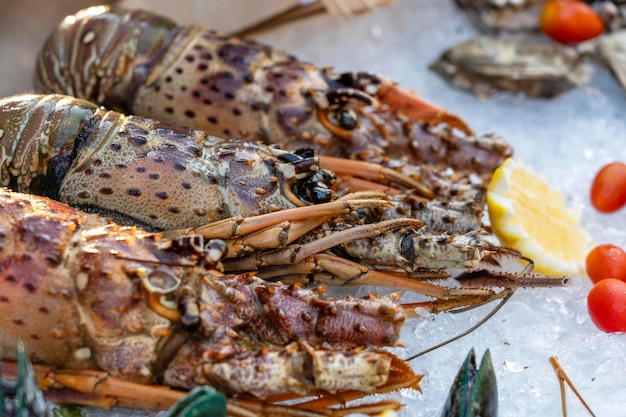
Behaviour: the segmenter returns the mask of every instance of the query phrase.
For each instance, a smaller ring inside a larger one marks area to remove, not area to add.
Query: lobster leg
[[[236,417],[276,416],[277,417],[319,417],[323,416],[334,417],[338,417],[355,414],[362,414],[372,416],[378,416],[386,409],[399,410],[402,406],[394,401],[382,401],[346,407],[337,408],[319,407],[310,407],[307,405],[297,405],[285,406],[267,403],[255,400],[238,399],[229,405],[229,414],[231,410],[240,412],[240,414],[231,413]]]
[[[284,281],[293,280],[300,282],[303,276],[309,276],[312,281],[335,286],[358,285],[373,285],[415,292],[437,299],[414,306],[426,308],[434,312],[453,310],[480,305],[506,295],[506,291],[496,292],[485,287],[499,287],[514,288],[530,286],[535,287],[567,286],[569,279],[528,275],[526,270],[532,269],[532,262],[513,251],[495,246],[481,240],[473,235],[452,237],[446,236],[420,236],[415,242],[415,253],[407,251],[401,253],[393,252],[394,247],[385,250],[383,245],[369,245],[369,257],[363,257],[366,264],[377,259],[377,251],[383,252],[381,267],[393,267],[405,269],[403,277],[397,271],[377,270],[365,265],[337,256],[321,252],[335,245],[349,245],[365,242],[370,238],[387,234],[386,228],[399,229],[407,219],[397,219],[399,223],[388,221],[350,228],[302,245],[291,245],[279,250],[267,252],[257,252],[241,258],[227,259],[223,261],[224,269],[231,272],[258,270],[258,276],[266,280],[278,278]],[[421,281],[425,279],[440,279],[448,276],[444,270],[451,267],[462,267],[467,271],[456,278],[463,288],[451,288]],[[513,262],[529,262],[523,273],[503,272],[487,269],[500,267],[501,258]]]
[[[316,282],[342,286],[347,285],[375,285],[420,293],[437,299],[429,308],[438,311],[462,308],[486,302],[499,295],[493,291],[476,286],[558,286],[567,284],[567,280],[498,271],[502,261],[525,262],[528,268],[532,268],[532,262],[513,251],[496,246],[482,239],[478,231],[459,236],[425,234],[420,229],[422,223],[416,219],[398,218],[370,224],[352,226],[300,244],[288,244],[309,230],[307,223],[313,227],[327,220],[323,218],[316,224],[307,219],[299,233],[287,239],[283,236],[300,229],[301,224],[288,222],[242,237],[230,243],[228,259],[223,260],[224,270],[229,272],[258,271],[260,277],[266,279],[276,278],[300,282],[305,275]],[[458,277],[459,282],[470,283],[474,288],[448,288],[424,282],[419,279],[437,279],[448,276],[444,271],[449,268],[460,268],[466,272]],[[322,253],[339,245],[352,257],[363,260],[364,265],[336,256]],[[375,271],[371,266],[386,269],[395,269],[397,272]],[[399,276],[397,270],[405,270],[405,276]]]
[[[256,275],[261,278],[268,280],[279,278],[284,282],[300,282],[303,276],[312,276],[313,282],[335,286],[368,285],[379,286],[418,293],[435,299],[429,301],[399,304],[406,316],[416,318],[420,316],[416,309],[424,309],[433,313],[449,311],[459,312],[463,310],[478,307],[511,294],[515,286],[530,285],[556,286],[560,283],[551,279],[544,282],[512,283],[513,287],[498,292],[482,287],[464,287],[460,288],[446,287],[397,275],[394,271],[381,271],[373,270],[355,262],[329,254],[317,254],[297,264],[274,266],[261,269]],[[425,272],[424,278],[438,279],[443,277],[433,270],[428,277]],[[487,271],[478,271],[475,275],[492,275]],[[496,281],[495,286],[509,285],[502,281]]]
[[[105,372],[80,370],[54,370],[50,367],[34,364],[33,370],[46,398],[56,403],[68,403],[105,408],[118,407],[125,407],[158,410],[165,410],[178,404],[182,404],[188,393],[163,386],[137,384],[112,377]],[[229,399],[226,408],[228,416],[237,417],[257,417],[269,415],[291,417],[308,417],[341,416],[353,413],[361,413],[369,415],[378,415],[384,408],[399,409],[401,404],[389,400],[334,409],[328,408],[341,403],[362,397],[362,392],[350,391],[338,397],[334,396],[323,397],[290,406],[279,405],[253,398]],[[385,391],[410,387],[419,388],[420,375],[416,375],[411,372],[406,373],[408,365],[393,356],[395,374],[391,375],[390,381],[385,387]],[[18,364],[11,361],[3,362],[2,376],[11,379],[17,378]],[[279,401],[285,398],[275,397],[270,401]],[[167,414],[172,417],[182,414]],[[178,411],[180,407],[170,411]]]
[[[436,196],[430,189],[415,179],[398,171],[376,164],[363,161],[320,155],[319,158],[321,166],[332,171],[339,176],[352,176],[369,180],[375,184],[388,184],[405,189],[413,190],[417,194],[428,199],[432,199]]]
[[[488,289],[470,288],[448,288],[425,282],[394,275],[388,271],[380,271],[374,270],[355,262],[329,254],[316,254],[299,263],[262,268],[256,275],[264,279],[268,279],[280,277],[283,281],[285,276],[293,276],[312,275],[315,282],[337,286],[360,285],[373,285],[415,292],[443,300],[454,298],[472,296],[483,298],[493,296],[494,292]],[[225,267],[230,268],[229,261],[225,261]],[[433,273],[433,278],[440,278],[437,274]]]
[[[410,303],[403,303],[402,307],[408,317],[420,317],[415,311],[418,309],[423,309],[434,314],[442,312],[448,312],[459,313],[471,309],[476,308],[498,299],[504,299],[514,293],[515,289],[507,288],[497,293],[492,291],[490,295],[478,295],[466,294],[456,297],[452,297],[448,299],[438,299],[430,301]],[[459,292],[465,289],[458,289]]]
[[[203,235],[206,239],[231,239],[275,226],[287,221],[311,221],[305,233],[331,218],[365,208],[386,207],[392,206],[386,199],[383,193],[377,192],[362,192],[352,194],[333,202],[279,211],[258,216],[248,217],[238,216],[218,221],[193,229],[182,229],[165,232],[166,237],[174,237],[194,233]],[[291,242],[302,235],[296,234],[285,241]]]
[[[404,218],[399,218],[376,223],[352,227],[341,231],[335,232],[305,244],[295,244],[274,251],[266,252],[260,252],[256,251],[250,254],[247,259],[240,261],[243,268],[237,270],[256,270],[261,267],[269,265],[276,265],[296,263],[308,257],[339,245],[356,240],[366,239],[375,237],[392,230],[397,230],[405,228],[418,228],[424,225],[420,220]]]

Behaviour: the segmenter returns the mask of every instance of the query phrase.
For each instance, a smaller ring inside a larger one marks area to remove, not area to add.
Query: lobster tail
[[[36,90],[70,95],[110,106],[122,107],[137,87],[145,83],[151,67],[155,66],[162,58],[167,47],[181,29],[168,19],[142,11],[110,10],[108,6],[98,6],[85,9],[65,19],[47,40],[38,59],[34,82]],[[75,71],[76,66],[84,66],[89,71]]]
[[[0,124],[3,134],[0,138],[0,149],[3,156],[0,184],[24,192],[31,192],[58,199],[60,186],[69,168],[87,141],[92,137],[95,127],[103,117],[103,112],[93,103],[64,96],[54,95],[47,96],[29,95],[21,95],[0,100]]]

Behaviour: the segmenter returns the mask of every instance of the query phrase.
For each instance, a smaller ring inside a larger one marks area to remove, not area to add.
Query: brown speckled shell
[[[0,347],[5,358],[14,359],[18,341],[22,340],[29,356],[36,362],[64,368],[101,369],[118,378],[143,383],[165,382],[172,386],[188,388],[211,381],[221,391],[250,393],[263,397],[276,393],[306,393],[318,389],[334,392],[345,389],[370,391],[386,382],[390,371],[390,357],[374,348],[397,345],[404,317],[402,310],[396,307],[393,296],[337,299],[325,296],[323,291],[265,282],[249,274],[219,276],[196,264],[198,253],[188,253],[159,234],[150,234],[133,227],[123,227],[96,215],[88,214],[47,198],[16,193],[0,187]],[[151,291],[143,280],[155,277],[155,282],[162,282],[164,276],[180,285],[172,286],[166,297],[175,306],[181,298],[192,294],[199,307],[200,329],[187,332],[152,308]],[[250,371],[232,372],[245,362],[251,365]],[[260,378],[272,369],[271,378]]]
[[[145,12],[103,7],[79,12],[71,23],[63,22],[46,42],[39,57],[35,85],[39,92],[70,94],[111,106],[121,107],[130,113],[197,128],[219,137],[230,137],[284,144],[290,149],[313,145],[319,154],[395,164],[428,165],[438,170],[450,167],[458,171],[490,175],[512,152],[510,146],[497,137],[466,137],[450,131],[435,130],[388,107],[385,103],[384,90],[394,87],[394,82],[369,74],[357,81],[347,79],[329,69],[319,68],[273,48],[250,40],[222,35],[194,26],[179,26],[163,17]],[[370,98],[364,101],[352,99],[338,100],[329,107],[320,106],[315,96],[353,97],[355,91]],[[336,120],[343,111],[351,112],[357,119],[352,129],[344,129]],[[322,117],[327,117],[334,129],[322,122]]]
[[[306,204],[289,195],[293,170],[286,169],[290,163],[281,160],[266,145],[217,138],[193,129],[160,123],[154,120],[104,110],[89,102],[59,95],[20,95],[0,100],[0,149],[2,153],[0,185],[12,187],[18,191],[35,193],[55,198],[72,205],[97,211],[113,217],[120,222],[145,225],[159,229],[172,229],[196,227],[218,220],[238,215],[245,217]],[[303,172],[305,180],[316,171]],[[311,158],[312,164],[317,165],[316,159]]]
[[[4,356],[10,358],[15,354],[18,340],[22,340],[29,355],[34,361],[61,367],[91,369],[102,368],[116,376],[141,382],[154,382],[153,375],[140,372],[142,366],[149,369],[154,365],[159,338],[153,334],[156,328],[170,329],[170,322],[146,307],[141,291],[139,279],[130,276],[126,268],[129,258],[166,262],[170,256],[157,249],[157,242],[143,238],[143,233],[133,228],[121,228],[103,218],[85,214],[53,200],[13,193],[0,189],[1,222],[0,228],[0,283],[2,287],[0,305],[0,341]]]
[[[0,211],[3,217],[0,226],[0,336],[3,358],[15,359],[18,341],[22,341],[32,360],[55,365],[65,365],[80,368],[94,368],[93,358],[79,360],[73,355],[77,350],[87,347],[82,336],[80,313],[74,281],[64,266],[64,256],[82,220],[65,209],[65,205],[51,202],[46,209],[38,207],[28,200],[8,198],[5,191],[0,191]]]

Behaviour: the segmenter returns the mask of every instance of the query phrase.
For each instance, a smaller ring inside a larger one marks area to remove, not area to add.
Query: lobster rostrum
[[[381,163],[394,168],[402,169],[428,183],[428,178],[451,167],[462,178],[473,172],[488,178],[496,167],[513,151],[502,139],[491,137],[476,137],[462,120],[406,91],[382,76],[363,72],[336,73],[329,69],[321,69],[287,54],[251,40],[221,35],[198,27],[180,26],[164,17],[145,12],[100,6],[83,10],[65,19],[47,41],[39,57],[35,80],[36,89],[42,92],[67,94],[163,121],[194,127],[220,137],[238,137],[243,140],[285,144],[289,150],[314,145],[317,154]]]
[[[404,363],[377,347],[397,345],[405,315],[393,296],[337,299],[325,296],[323,289],[307,289],[262,281],[250,274],[224,275],[214,270],[226,248],[220,240],[204,243],[199,235],[170,239],[131,227],[123,227],[94,214],[88,214],[50,199],[0,189],[0,272],[2,292],[0,307],[1,347],[5,358],[12,359],[19,339],[33,361],[60,369],[103,370],[111,377],[142,384],[162,383],[169,386],[190,389],[198,385],[209,384],[226,393],[249,393],[263,400],[279,394],[311,395],[318,392],[341,393],[352,390],[371,392],[394,386],[417,387],[418,378]]]

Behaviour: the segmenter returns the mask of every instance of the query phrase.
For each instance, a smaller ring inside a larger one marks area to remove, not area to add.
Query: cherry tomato
[[[626,204],[626,165],[620,162],[616,162],[606,165],[600,169],[595,178],[592,184],[591,191],[591,201],[593,205],[598,211],[606,213],[614,212]]]
[[[603,244],[597,246],[590,251],[586,258],[586,271],[591,280],[595,283],[607,278],[615,278],[626,282],[626,253],[620,247],[610,244]]]
[[[613,278],[609,278],[600,281],[591,289],[588,295],[587,304],[589,315],[596,326],[601,330],[605,332],[622,332],[626,331],[626,282]]]
[[[603,33],[605,29],[603,21],[593,9],[587,4],[578,0],[549,0],[545,5],[540,18],[540,25],[543,32],[550,37],[555,40],[565,44],[582,42],[593,38]]]

